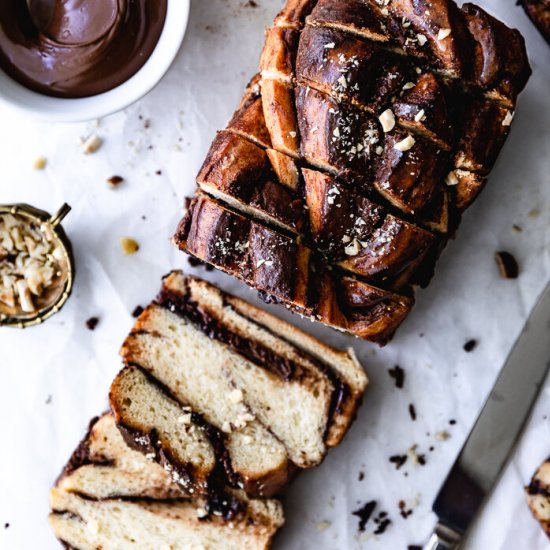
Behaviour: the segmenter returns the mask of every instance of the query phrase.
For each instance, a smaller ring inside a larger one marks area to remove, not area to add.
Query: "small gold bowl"
[[[28,223],[30,228],[41,235],[44,241],[53,245],[55,256],[55,264],[58,269],[53,282],[43,295],[38,297],[35,311],[24,311],[22,305],[11,306],[0,300],[0,326],[6,326],[18,328],[25,328],[42,323],[61,309],[69,297],[73,286],[75,269],[71,244],[59,222],[72,210],[69,205],[65,204],[52,216],[46,212],[25,204],[16,204],[12,205],[0,205],[0,219],[10,213],[19,223]],[[0,284],[5,285],[0,279]]]

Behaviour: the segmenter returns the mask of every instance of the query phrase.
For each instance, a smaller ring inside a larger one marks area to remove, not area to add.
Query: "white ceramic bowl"
[[[31,91],[15,81],[0,70],[0,105],[9,107],[38,120],[53,122],[76,122],[100,118],[125,108],[145,95],[160,81],[171,65],[179,50],[187,28],[191,0],[168,0],[166,21],[157,45],[149,59],[141,69],[127,81],[113,89],[101,94],[86,98],[72,99],[51,97]]]

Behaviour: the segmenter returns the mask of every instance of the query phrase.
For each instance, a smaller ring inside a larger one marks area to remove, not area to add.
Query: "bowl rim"
[[[112,89],[100,94],[83,98],[61,98],[49,96],[30,90],[7,75],[4,71],[0,70],[2,78],[9,82],[12,93],[7,93],[4,87],[0,85],[0,106],[4,107],[42,122],[81,122],[101,118],[119,111],[133,104],[152,90],[162,79],[173,63],[180,49],[188,27],[190,10],[190,0],[167,0],[167,10],[165,23],[158,41],[151,55],[144,65],[129,79]]]
[[[45,211],[25,203],[18,203],[14,204],[0,204],[0,215],[10,214],[37,222],[44,226],[43,232],[47,229],[57,240],[61,246],[67,269],[67,277],[64,283],[62,290],[56,300],[46,307],[37,311],[32,315],[27,317],[21,316],[12,316],[0,314],[0,328],[5,327],[24,329],[41,324],[60,311],[69,299],[73,289],[75,274],[75,265],[72,244],[60,223],[71,210],[70,206],[64,203],[58,211],[52,215]]]

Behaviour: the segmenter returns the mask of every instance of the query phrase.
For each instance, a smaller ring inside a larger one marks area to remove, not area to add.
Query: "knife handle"
[[[425,550],[455,550],[459,547],[462,537],[460,533],[440,523],[438,523],[435,528],[433,533],[424,549]]]

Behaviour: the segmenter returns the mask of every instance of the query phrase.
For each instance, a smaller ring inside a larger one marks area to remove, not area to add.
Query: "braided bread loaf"
[[[473,4],[459,8],[450,0],[289,0],[268,30],[260,62],[260,74],[254,77],[228,126],[217,135],[197,179],[200,192],[177,231],[174,241],[181,249],[245,281],[271,300],[332,326],[379,343],[387,342],[413,306],[413,287],[429,283],[437,257],[458,226],[462,214],[481,191],[510,130],[517,96],[531,75],[522,36]]]

